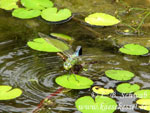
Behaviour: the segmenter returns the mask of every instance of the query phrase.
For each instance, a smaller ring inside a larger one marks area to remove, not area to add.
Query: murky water
[[[104,71],[111,69],[122,69],[127,70],[133,72],[136,76],[131,80],[127,82],[131,83],[135,83],[139,84],[143,88],[150,88],[150,56],[132,56],[124,55],[118,52],[118,48],[110,41],[103,41],[99,40],[93,32],[89,32],[82,24],[77,24],[76,20],[73,20],[67,23],[60,25],[52,25],[41,20],[40,18],[28,20],[22,20],[11,17],[11,13],[0,9],[0,74],[0,85],[9,85],[23,89],[23,95],[17,99],[5,101],[0,101],[0,112],[5,113],[29,113],[36,109],[41,100],[43,99],[61,87],[55,83],[55,78],[59,76],[68,73],[63,70],[63,60],[54,53],[48,53],[35,51],[31,49],[26,45],[27,41],[37,37],[37,32],[42,32],[47,34],[51,32],[55,32],[67,34],[74,37],[76,41],[72,44],[74,49],[77,45],[82,45],[83,49],[83,55],[95,56],[97,57],[88,57],[84,59],[86,62],[97,61],[98,63],[94,64],[90,64],[85,67],[89,70],[87,72],[83,71],[79,74],[90,78],[94,81],[94,85],[99,85],[105,88],[111,88],[115,89],[117,84],[122,82],[115,81],[108,78],[104,75]],[[84,90],[72,90],[66,93],[61,93],[51,98],[55,104],[50,111],[53,113],[79,113],[75,107],[74,103],[76,99],[82,96],[87,95],[91,95],[91,89]],[[114,97],[120,108],[114,113],[145,113],[147,112],[135,109],[125,109],[124,105],[135,105],[136,98],[132,98],[126,97],[127,98]],[[110,35],[113,37],[121,37],[125,38],[124,36],[120,36],[114,31],[119,28],[113,27],[109,27],[107,28],[95,28],[95,30],[99,32],[101,37],[107,37]],[[146,31],[150,31],[150,27],[146,27],[148,28],[142,28]],[[144,37],[150,37],[150,36],[147,32]],[[144,4],[148,3],[150,1],[146,0]],[[140,2],[136,2],[137,7]],[[132,2],[128,2],[130,4],[134,4]],[[60,6],[58,2],[58,6],[62,7],[64,5]],[[149,7],[149,5],[146,6]]]

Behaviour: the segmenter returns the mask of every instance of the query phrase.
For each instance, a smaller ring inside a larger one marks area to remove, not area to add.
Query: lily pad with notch
[[[112,79],[122,81],[126,81],[132,79],[134,76],[135,75],[131,72],[124,70],[108,70],[106,71],[105,72],[106,76]]]
[[[0,88],[0,100],[8,100],[13,99],[18,97],[22,94],[22,90],[18,88],[11,89],[13,88],[10,86],[5,85],[1,85]]]
[[[133,55],[144,55],[148,53],[150,51],[148,49],[140,45],[136,44],[127,44],[125,45],[123,46],[125,47],[120,48],[119,51],[126,54]]]
[[[49,7],[53,7],[53,5],[52,1],[48,0],[21,0],[21,4],[25,7],[29,9],[35,9],[42,10]]]
[[[62,51],[58,49],[44,40],[43,38],[37,38],[32,41],[27,42],[27,45],[31,48],[35,50],[47,52],[60,52]],[[63,47],[67,50],[69,49],[68,46],[65,46],[65,43]]]
[[[150,89],[142,89],[144,90],[139,90],[134,93],[135,94],[137,98],[150,99]]]
[[[69,75],[68,73],[68,75],[64,75],[60,76],[55,79],[56,83],[63,87],[73,89],[86,89],[91,87],[92,84],[93,86],[93,81],[85,77],[79,75],[73,74]]]
[[[111,26],[119,23],[120,21],[113,16],[109,15],[110,14],[100,13],[95,13],[93,14],[92,14],[85,18],[85,22],[91,25],[96,26]]]
[[[0,8],[7,10],[12,10],[13,9],[18,8],[17,2],[19,1],[17,0],[0,0]]]
[[[133,85],[129,83],[121,83],[123,84],[119,84],[117,87],[117,91],[121,93],[132,93],[139,90],[140,88],[141,87],[137,84],[133,84]]]
[[[80,98],[76,100],[75,105],[78,110],[83,113],[112,113],[116,110],[117,106],[117,105],[116,101],[110,98],[111,97],[101,96],[97,96],[96,95],[95,100],[90,96],[83,96],[85,97],[80,97]]]
[[[63,23],[70,20],[72,16],[72,14],[70,10],[68,9],[62,9],[58,11],[58,9],[56,8],[48,8],[44,10],[43,10],[41,14],[41,17],[47,21],[51,22],[52,23]]]
[[[41,12],[40,10],[33,10],[22,8],[17,8],[19,9],[15,9],[12,13],[12,16],[23,19],[28,19],[40,16]]]

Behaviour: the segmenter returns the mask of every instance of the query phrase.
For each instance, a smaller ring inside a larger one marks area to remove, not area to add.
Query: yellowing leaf
[[[114,92],[113,89],[105,89],[98,86],[95,86],[92,88],[93,92],[98,93],[96,94],[108,95]]]

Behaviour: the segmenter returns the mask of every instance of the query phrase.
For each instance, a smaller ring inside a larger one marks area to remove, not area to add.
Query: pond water
[[[31,40],[38,37],[38,32],[41,32],[47,34],[51,32],[56,32],[70,35],[76,40],[72,45],[74,49],[77,45],[81,45],[83,48],[83,55],[87,55],[92,57],[85,57],[84,61],[87,62],[96,61],[97,63],[93,64],[89,64],[85,67],[89,70],[87,71],[82,71],[79,75],[85,76],[93,80],[95,85],[99,85],[105,88],[113,88],[115,91],[116,85],[121,82],[110,79],[104,75],[104,71],[111,69],[122,69],[127,70],[133,72],[136,76],[131,80],[126,82],[132,83],[136,83],[140,85],[141,89],[150,87],[150,55],[142,56],[131,56],[122,54],[118,52],[118,48],[129,41],[131,42],[139,40],[140,44],[141,44],[149,48],[150,47],[149,43],[144,40],[149,40],[150,36],[150,23],[149,25],[150,19],[147,19],[145,23],[141,29],[144,31],[144,34],[137,36],[126,36],[115,33],[119,29],[126,28],[128,27],[122,26],[116,27],[92,28],[85,25],[77,21],[75,18],[68,22],[60,25],[52,24],[48,23],[44,21],[40,18],[25,20],[17,19],[11,16],[11,12],[0,9],[0,81],[1,85],[8,85],[19,88],[23,90],[23,95],[16,99],[5,101],[0,101],[0,112],[5,113],[29,113],[36,109],[41,100],[43,99],[61,87],[55,83],[55,78],[61,75],[69,73],[63,70],[63,62],[61,58],[54,53],[39,52],[31,49],[26,45],[27,41]],[[51,110],[51,113],[81,113],[75,108],[74,101],[80,97],[85,95],[90,96],[92,92],[90,88],[85,90],[72,90],[68,92],[62,93],[52,97],[53,102],[55,103]],[[75,1],[69,2],[69,0],[64,1],[55,0],[58,7],[65,7],[69,8],[74,12],[80,12],[81,5],[85,8],[81,13],[85,15],[89,14],[93,12],[99,11],[98,4],[102,3],[104,4],[100,6],[106,5],[110,8],[104,8],[102,12],[113,14],[116,9],[123,11],[125,9],[121,5],[121,3],[114,3],[114,1],[105,0],[101,3],[99,0],[88,1],[92,7],[87,10],[88,6],[82,5],[86,2],[80,2],[80,0],[77,0],[78,5],[79,9],[76,8]],[[122,98],[118,96],[114,96],[114,98],[117,102],[119,106],[118,110],[115,111],[115,113],[145,113],[148,111],[140,110],[136,109],[135,102],[137,98],[130,97],[126,97]],[[140,0],[134,0],[134,3],[128,0],[127,4],[131,6],[140,7],[150,7],[150,0],[145,0],[141,2]],[[129,15],[122,15],[124,16],[123,20],[127,21],[132,20],[139,21],[135,17],[136,13],[138,16],[140,12],[136,12]],[[121,40],[119,43],[115,44],[114,38],[117,38]],[[132,108],[127,109],[126,106],[130,106],[128,105],[135,106],[133,110]],[[107,37],[111,37],[109,39],[101,40]],[[46,111],[42,113],[50,113]],[[96,3],[95,8],[93,8]],[[113,2],[113,5],[110,4]],[[77,13],[77,17],[79,16]],[[148,26],[144,26],[145,24]],[[133,40],[129,39],[132,38]]]

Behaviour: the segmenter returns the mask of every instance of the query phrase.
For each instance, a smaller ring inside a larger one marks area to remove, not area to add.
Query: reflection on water
[[[23,95],[17,99],[6,101],[0,101],[0,112],[7,113],[20,113],[22,112],[27,113],[31,112],[36,108],[40,101],[50,94],[56,91],[60,86],[55,83],[55,77],[68,73],[63,70],[63,63],[62,59],[58,57],[55,53],[50,53],[38,52],[30,49],[26,44],[27,41],[37,36],[38,31],[46,33],[55,32],[56,28],[58,32],[68,34],[76,38],[73,48],[77,45],[83,45],[83,54],[92,57],[85,57],[84,60],[85,62],[98,61],[94,64],[89,64],[84,67],[88,69],[88,71],[82,71],[81,75],[91,78],[94,82],[94,85],[99,85],[105,88],[111,88],[115,89],[117,84],[122,82],[115,81],[108,78],[104,75],[104,71],[111,69],[122,69],[130,71],[136,74],[134,78],[127,82],[133,83],[137,83],[143,88],[149,88],[150,75],[149,56],[134,56],[124,55],[120,53],[114,48],[105,43],[100,43],[92,33],[82,28],[73,21],[60,25],[51,25],[44,22],[39,19],[27,20],[22,20],[16,19],[11,17],[10,12],[5,12],[0,9],[0,15],[1,13],[0,22],[0,81],[1,85],[9,85],[23,89]],[[74,103],[76,99],[82,96],[87,95],[91,95],[91,91],[89,88],[85,90],[73,90],[69,92],[59,94],[53,97],[53,101],[55,102],[55,106],[52,109],[52,113],[79,113],[76,109]],[[124,98],[120,98],[117,96],[113,98],[115,98],[120,106],[120,110],[117,110],[116,113],[126,112],[129,113],[145,113],[145,111],[136,111],[133,109],[121,109],[122,105],[134,105],[135,101],[135,98],[129,99]],[[101,34],[103,38],[110,34],[116,36],[114,29],[112,31],[112,27],[108,28],[103,28],[105,29],[97,28]],[[132,5],[131,1],[128,3]]]

